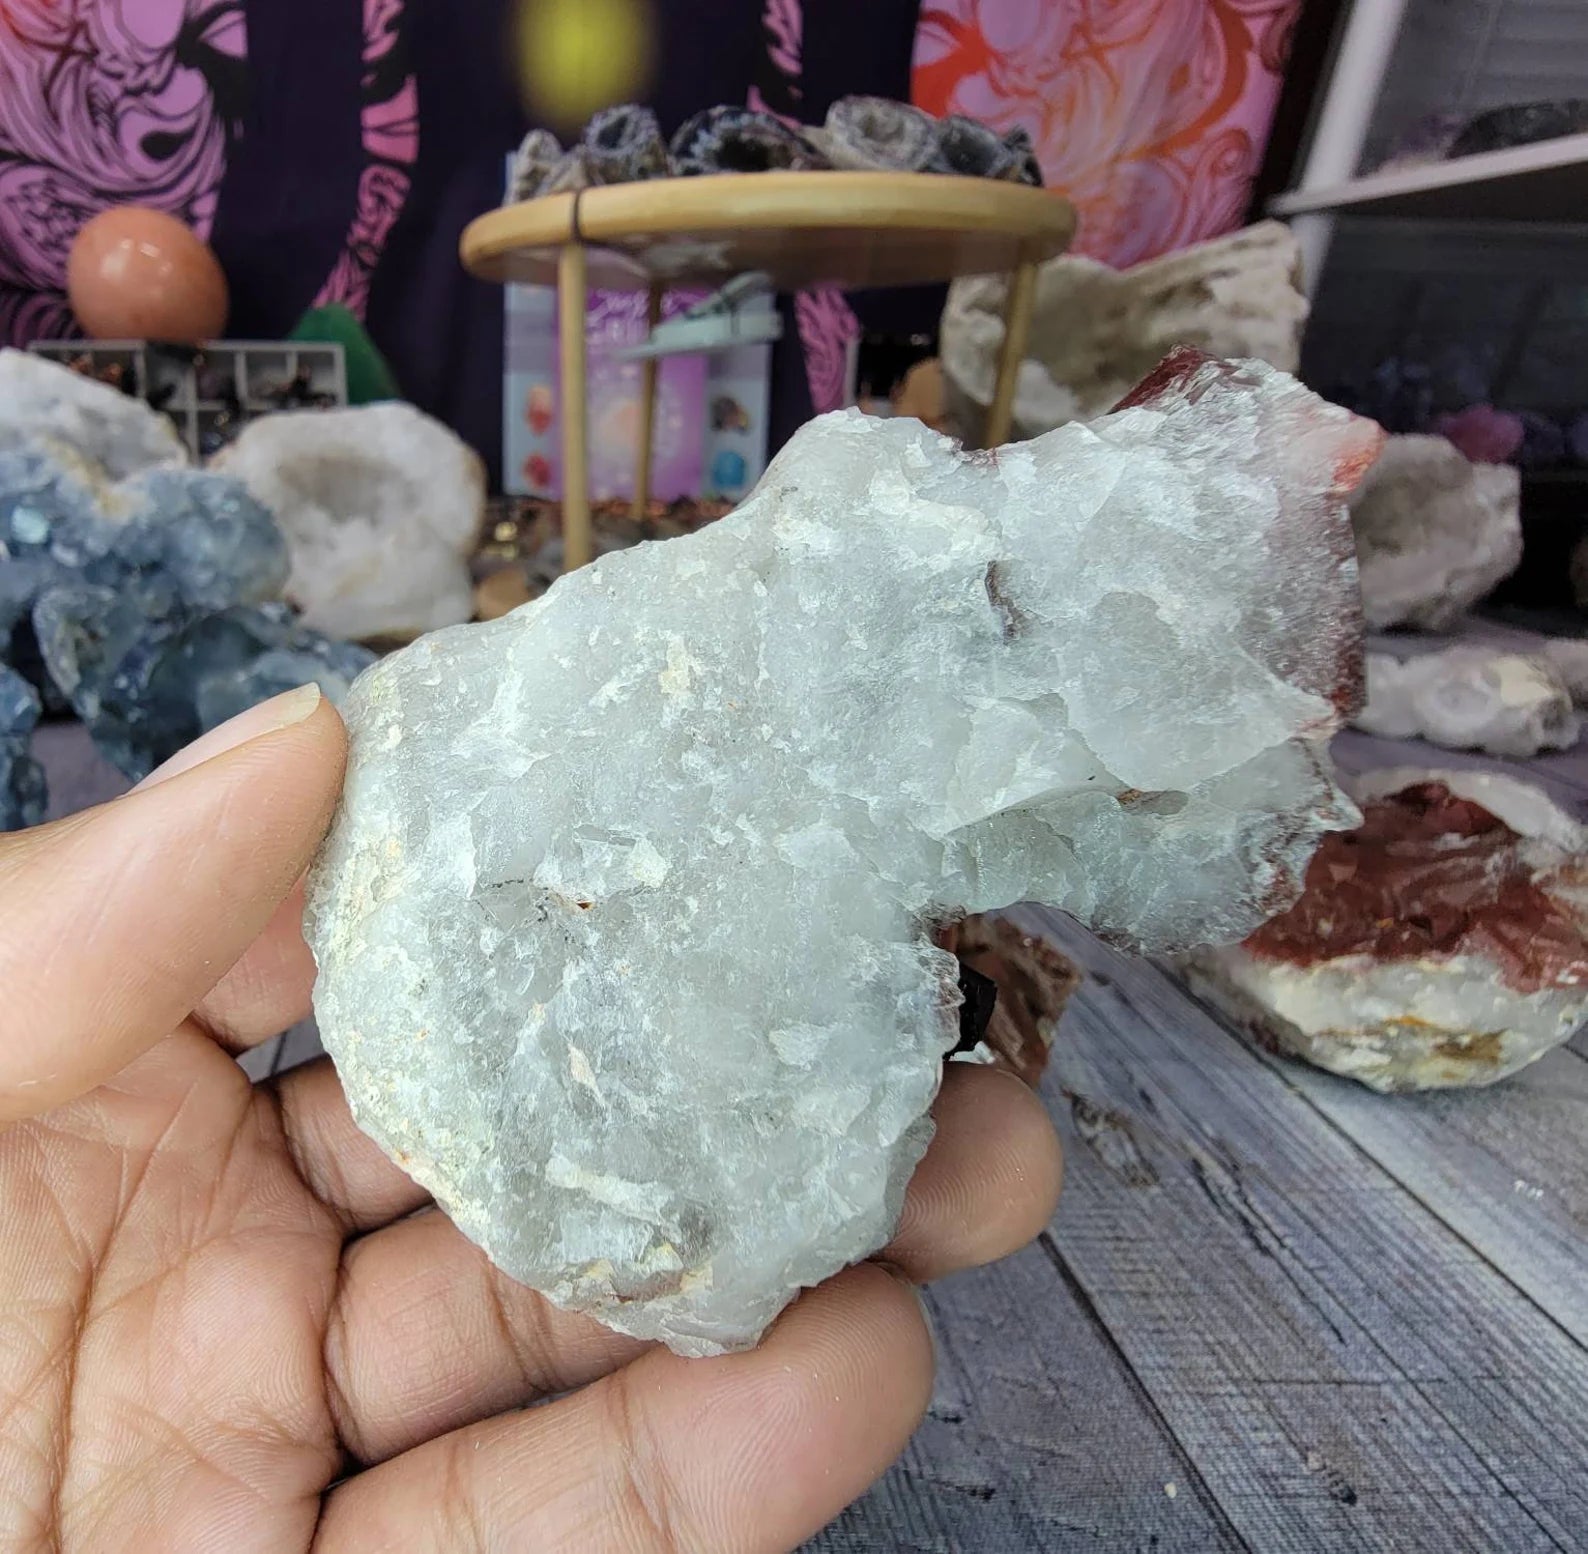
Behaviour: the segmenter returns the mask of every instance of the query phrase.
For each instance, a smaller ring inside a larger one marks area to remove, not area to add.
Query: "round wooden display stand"
[[[466,269],[485,280],[558,285],[562,375],[565,565],[571,571],[593,556],[587,470],[586,315],[589,288],[648,291],[653,328],[667,288],[719,285],[738,273],[764,271],[781,292],[828,284],[846,289],[935,283],[986,273],[1011,273],[1005,342],[986,438],[993,447],[1008,440],[1017,375],[1029,331],[1038,265],[1068,248],[1076,220],[1069,202],[1043,191],[1009,183],[925,174],[801,172],[725,175],[602,187],[508,206],[476,219],[465,231],[460,248]],[[636,483],[636,512],[643,511],[649,494],[657,362],[643,363],[641,428]]]

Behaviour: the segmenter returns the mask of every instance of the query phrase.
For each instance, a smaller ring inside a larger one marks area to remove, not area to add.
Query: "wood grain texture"
[[[1588,1347],[1588,1283],[1584,1277],[1584,1249],[1588,1242],[1588,1069],[1579,1055],[1561,1048],[1511,1079],[1488,1088],[1387,1096],[1297,1062],[1259,1053],[1289,1086],[1579,1342]]]
[[[1070,1167],[1056,1241],[1062,1257],[1222,1511],[1251,1549],[1545,1550],[1578,1548],[1588,1526],[1588,1355],[1559,1324],[1153,964],[1107,950],[1057,914],[1022,908],[1021,926],[1045,925],[1061,950],[1087,967],[1089,980],[1069,1010],[1056,1047],[1049,1099],[1060,1101]]]
[[[780,291],[829,284],[848,288],[935,283],[969,275],[1010,272],[1025,260],[1041,262],[1066,250],[1077,219],[1069,201],[1045,191],[994,180],[928,174],[876,172],[770,172],[670,179],[590,189],[507,206],[479,217],[464,231],[460,250],[465,267],[484,280],[546,284],[555,277],[557,251],[578,233],[591,248],[591,284],[607,290],[642,289],[659,279],[671,286],[712,285],[749,270],[766,272]]]
[[[1236,1551],[1245,1548],[1172,1438],[1107,1332],[1046,1241],[997,1266],[947,1280],[925,1296],[938,1350],[939,1374],[930,1413],[902,1459],[869,1494],[806,1546],[807,1554],[981,1554],[996,1551],[1114,1554],[1118,1551]]]

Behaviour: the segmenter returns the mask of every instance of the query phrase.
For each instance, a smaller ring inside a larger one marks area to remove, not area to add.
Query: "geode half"
[[[696,535],[605,556],[507,618],[429,636],[365,674],[346,703],[352,755],[341,810],[312,876],[305,930],[319,963],[317,1016],[359,1122],[511,1276],[618,1329],[698,1355],[751,1345],[791,1296],[887,1243],[931,1128],[927,1113],[958,1031],[956,962],[932,938],[950,920],[1025,899],[1057,903],[1116,940],[1154,949],[1238,939],[1293,900],[1319,837],[1358,818],[1333,781],[1323,747],[1358,694],[1359,628],[1346,496],[1378,448],[1379,432],[1268,367],[1180,354],[1117,415],[973,457],[917,423],[840,412],[804,427],[737,513]]]

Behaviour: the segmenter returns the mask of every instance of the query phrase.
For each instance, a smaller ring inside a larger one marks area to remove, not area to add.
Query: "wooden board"
[[[1059,1260],[1050,1237],[997,1267],[949,1279],[925,1296],[940,1361],[931,1412],[901,1460],[870,1493],[806,1546],[809,1554],[957,1554],[962,1551],[1240,1550],[1243,1545],[1168,1432],[1104,1326]]]
[[[664,180],[590,189],[503,207],[473,221],[462,236],[461,257],[472,274],[491,281],[554,284],[558,250],[580,236],[591,249],[591,285],[608,290],[645,289],[658,280],[669,285],[715,284],[748,270],[768,273],[779,291],[829,284],[852,288],[933,283],[969,275],[1010,272],[1023,262],[1045,260],[1063,252],[1073,237],[1077,217],[1069,202],[1045,191],[994,180],[923,174],[847,172],[775,172]]]
[[[1580,1344],[1588,1346],[1588,1285],[1583,1254],[1588,1242],[1588,1151],[1583,1144],[1588,1113],[1588,1063],[1565,1047],[1551,1053],[1509,1081],[1481,1090],[1450,1090],[1411,1095],[1379,1095],[1352,1081],[1259,1053],[1297,1093],[1370,1156],[1373,1161],[1547,1313]]]
[[[1055,1245],[1217,1504],[1250,1549],[1518,1550],[1579,1548],[1588,1524],[1588,1354],[1556,1320],[1306,1099],[1282,1074],[1204,1012],[1157,966],[1107,950],[1055,914],[1023,908],[1022,926],[1040,926],[1090,974],[1061,1027],[1050,1088],[1069,1150],[1069,1171]]]

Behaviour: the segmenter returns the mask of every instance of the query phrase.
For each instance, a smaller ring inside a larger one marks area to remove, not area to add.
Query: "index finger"
[[[338,717],[318,695],[291,694],[246,715],[245,742],[171,779],[61,822],[13,837],[0,844],[0,987],[0,1124],[49,1110],[105,1081],[187,1018],[265,929],[302,874],[329,823],[340,786],[346,741]]]

